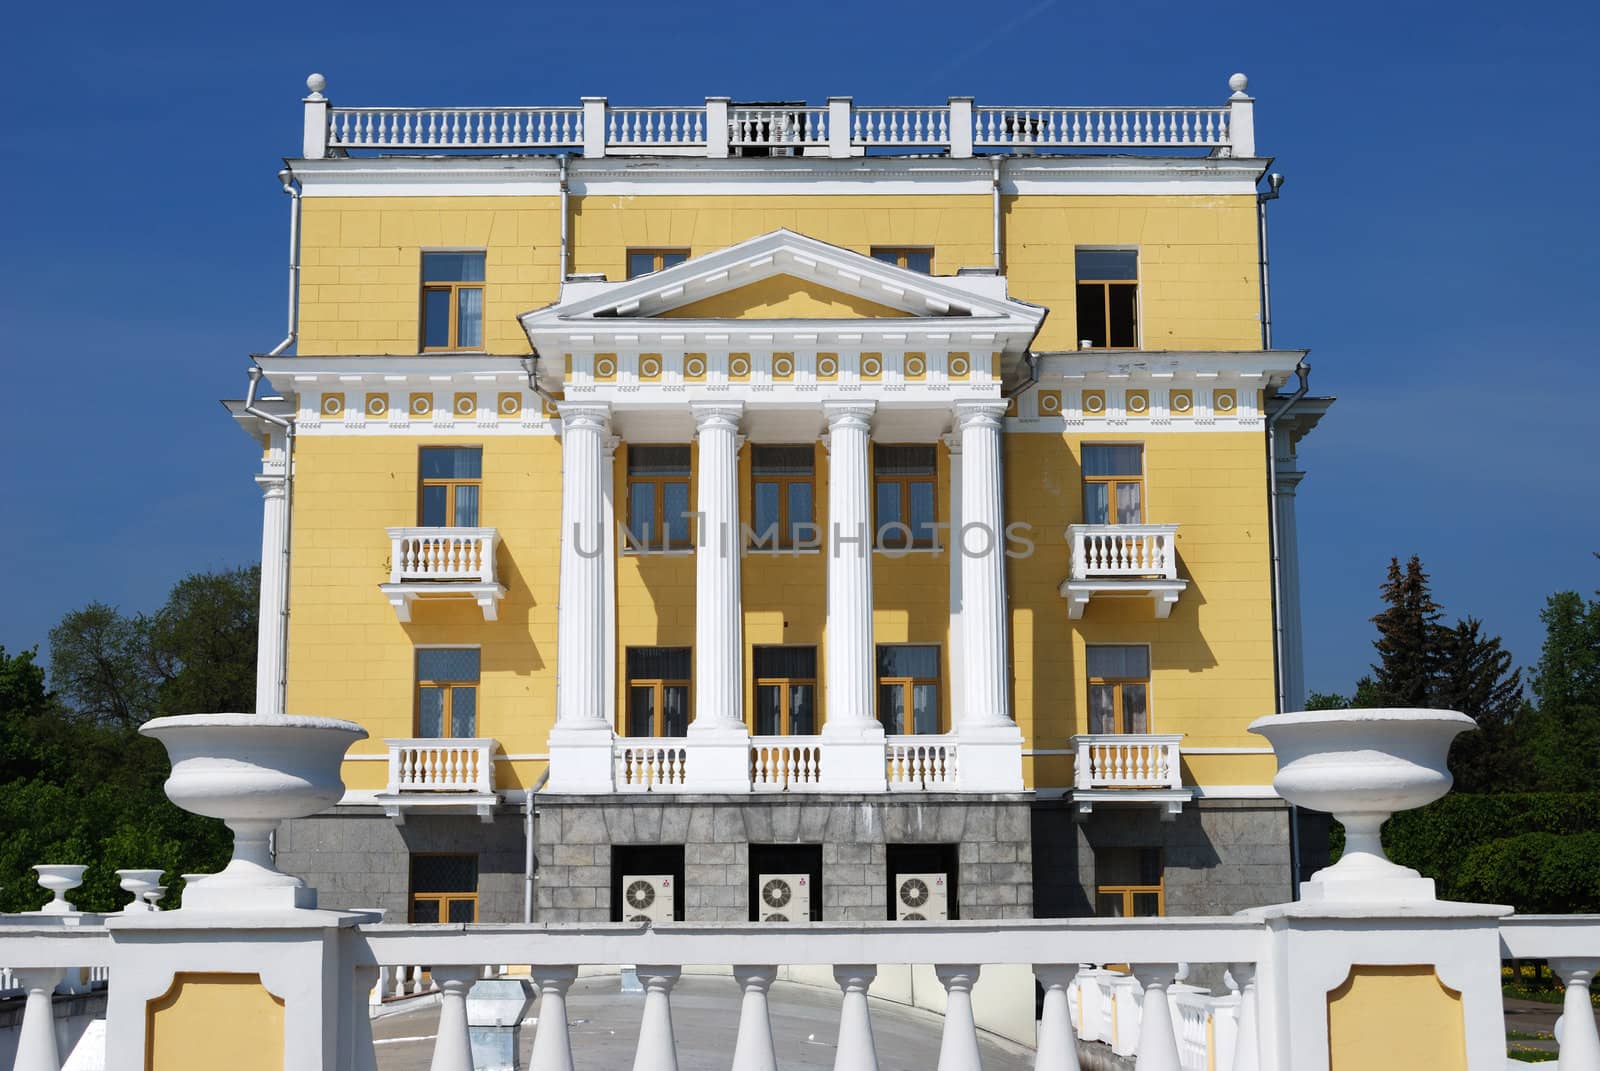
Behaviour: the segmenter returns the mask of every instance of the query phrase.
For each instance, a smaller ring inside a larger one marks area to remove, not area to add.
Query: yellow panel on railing
[[[1329,1071],[1396,1071],[1427,1068],[1431,1071],[1463,1071],[1467,1067],[1461,994],[1444,986],[1430,965],[1402,966],[1361,966],[1354,967],[1346,981],[1328,994]]]
[[[178,972],[169,991],[147,1005],[146,1071],[209,1071],[214,1068],[227,1068],[231,1071],[282,1071],[284,1064],[284,1002],[265,989],[258,974]]]

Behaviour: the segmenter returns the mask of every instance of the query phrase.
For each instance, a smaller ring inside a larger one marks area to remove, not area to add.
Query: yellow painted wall
[[[903,318],[909,313],[787,275],[778,275],[707,298],[668,310],[661,314],[663,318],[719,318],[752,319],[798,318],[809,319]]]
[[[498,739],[504,754],[542,753],[554,717],[556,617],[559,560],[560,444],[555,437],[302,437],[297,445],[293,516],[288,707],[292,712],[351,718],[372,734],[351,752],[385,755],[384,738],[415,735],[414,652],[418,645],[480,646],[482,651],[478,733]],[[378,587],[389,575],[387,528],[417,523],[418,451],[422,445],[477,445],[483,448],[482,524],[499,529],[498,579],[508,588],[495,622],[486,622],[473,601],[417,602],[410,623],[402,624]],[[352,762],[344,766],[348,788],[381,788],[387,771],[381,762]],[[497,764],[496,786],[519,787],[528,768]]]
[[[1461,994],[1445,987],[1430,965],[1413,966],[1356,966],[1342,986],[1328,993],[1329,1071],[1463,1071],[1467,1067]]]
[[[555,301],[559,295],[559,200],[554,197],[307,198],[302,221],[301,354],[416,354],[419,343],[420,252],[426,248],[486,248],[486,346],[491,353],[525,353],[528,345],[515,316]],[[1076,348],[1075,246],[1137,246],[1140,253],[1140,299],[1145,349],[1255,349],[1260,339],[1255,203],[1253,197],[1025,195],[1004,200],[1004,258],[1013,296],[1051,309],[1035,347],[1041,351]],[[624,279],[628,248],[675,247],[699,255],[782,227],[865,254],[874,246],[932,246],[936,275],[992,263],[992,214],[987,195],[691,196],[645,195],[572,197],[573,271]]]
[[[284,1003],[265,989],[258,974],[206,973],[178,973],[169,992],[147,1004],[146,1071],[208,1071],[224,1067],[232,1071],[284,1071]]]

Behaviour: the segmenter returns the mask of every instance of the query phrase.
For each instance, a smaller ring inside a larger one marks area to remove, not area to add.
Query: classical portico
[[[1008,388],[1024,378],[1027,347],[1045,312],[1006,297],[1005,279],[990,272],[933,278],[786,231],[777,231],[624,283],[571,278],[557,304],[520,317],[536,353],[537,386],[559,402],[563,455],[557,721],[550,738],[552,792],[749,792],[773,788],[828,792],[905,790],[1020,791],[1022,740],[1011,711],[1001,434]],[[605,443],[613,434],[625,443],[693,444],[694,546],[694,602],[692,715],[684,737],[616,737],[616,690],[607,684],[618,656],[606,526],[614,477]],[[826,523],[810,552],[826,555],[826,638],[820,668],[824,721],[817,736],[750,737],[741,585],[748,518],[740,515],[739,453],[745,439],[758,443],[823,442],[827,448]],[[949,467],[951,512],[932,551],[951,558],[951,681],[945,683],[952,718],[944,735],[887,736],[878,719],[873,593],[873,557],[885,554],[874,531],[873,447],[876,442],[948,444],[961,463]]]

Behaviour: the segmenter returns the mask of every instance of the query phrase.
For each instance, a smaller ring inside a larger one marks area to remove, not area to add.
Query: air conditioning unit
[[[624,875],[622,882],[623,907],[622,916],[624,921],[657,923],[673,921],[675,916],[675,887],[672,875]]]
[[[945,873],[904,873],[895,875],[896,905],[896,921],[927,921],[948,919],[948,879]]]
[[[758,918],[767,922],[802,922],[811,920],[812,884],[809,874],[760,874],[758,878],[757,889],[758,899]]]

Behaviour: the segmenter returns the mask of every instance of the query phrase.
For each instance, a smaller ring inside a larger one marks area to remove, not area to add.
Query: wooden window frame
[[[477,694],[476,698],[481,700],[481,664],[480,660],[480,675],[477,679],[465,680],[424,678],[415,673],[413,727],[416,739],[438,739],[442,740],[475,738],[481,721],[482,708],[480,703],[474,704],[474,737],[467,738],[454,736],[451,731],[453,724],[453,702],[455,689],[459,687],[472,687]],[[421,736],[421,693],[424,688],[437,688],[442,690],[442,736],[435,738]],[[446,644],[436,647],[417,649],[457,649]],[[437,854],[463,854],[459,853],[432,853]],[[414,667],[417,660],[414,654]],[[467,646],[459,649],[471,649]]]
[[[1137,485],[1139,489],[1139,517],[1130,524],[1144,524],[1146,515],[1146,500],[1144,443],[1140,442],[1084,442],[1081,448],[1082,453],[1089,448],[1099,446],[1138,446],[1140,450],[1140,472],[1138,476],[1115,475],[1111,476],[1082,476],[1085,492],[1089,485],[1107,485],[1108,518],[1105,524],[1113,526],[1123,523],[1114,519],[1116,515],[1119,487],[1126,484]],[[1083,500],[1085,524],[1090,523],[1088,515],[1088,500],[1086,492]]]
[[[1142,323],[1139,274],[1142,263],[1138,249],[1120,248],[1079,247],[1074,250],[1075,256],[1075,299],[1078,286],[1101,286],[1102,313],[1106,336],[1106,345],[1087,347],[1096,350],[1138,351],[1141,347]],[[1076,270],[1076,255],[1078,251],[1091,252],[1132,252],[1135,256],[1135,278],[1131,280],[1115,280],[1078,277]],[[1133,287],[1134,339],[1132,346],[1111,346],[1111,289],[1115,286]],[[1076,342],[1082,343],[1081,336]]]
[[[898,551],[934,549],[937,545],[937,525],[939,521],[939,492],[938,452],[935,446],[933,471],[929,473],[903,474],[897,473],[880,473],[874,457],[872,477],[873,545],[876,550]],[[911,530],[911,537],[907,542],[899,544],[884,543],[882,537],[885,525],[878,513],[878,487],[889,484],[897,485],[899,490],[900,510],[900,523]],[[911,486],[916,483],[928,483],[932,490],[933,513],[927,535],[921,538],[910,522],[911,506]],[[893,446],[900,445],[923,446],[928,444],[904,444],[885,443],[874,445]]]
[[[693,518],[695,501],[694,460],[692,448],[687,472],[681,474],[635,473],[624,462],[625,532],[629,536],[623,552],[634,554],[692,550],[696,544],[696,532]],[[677,483],[685,484],[686,503],[690,506],[686,520],[686,541],[682,543],[667,543],[668,521],[665,514],[665,486]],[[655,517],[654,527],[643,543],[632,543],[634,528],[632,515],[633,501],[633,489],[636,484],[653,486]],[[680,447],[684,445],[672,443],[662,444],[642,443],[629,445],[629,452],[636,446],[661,446]]]
[[[686,261],[692,253],[689,248],[661,247],[644,247],[642,248],[628,248],[625,254],[625,273],[628,279],[638,278],[642,275],[662,271],[666,266],[663,259],[667,256],[682,256]],[[653,265],[649,272],[636,274],[632,270],[632,261],[634,256],[651,255]]]
[[[1165,858],[1160,849],[1135,848],[1135,851],[1156,851],[1157,865],[1160,875],[1159,880],[1154,883],[1129,882],[1095,883],[1095,914],[1099,916],[1099,899],[1103,896],[1118,895],[1122,897],[1122,918],[1142,917],[1134,915],[1134,900],[1136,896],[1154,894],[1157,898],[1157,917],[1166,917],[1165,890]]]
[[[466,347],[460,343],[459,325],[460,291],[466,289],[476,289],[482,292],[486,291],[486,280],[468,281],[432,281],[422,280],[419,295],[419,351],[424,353],[435,352],[486,352],[488,323],[486,293],[481,296],[482,320],[480,327],[484,340],[476,346]],[[440,346],[426,345],[427,329],[427,297],[430,292],[445,292],[449,294],[447,344]],[[475,254],[485,256],[485,275],[487,275],[486,251],[478,249],[446,250],[427,249],[422,254],[437,253]],[[422,263],[419,258],[419,274],[422,274]]]
[[[446,516],[453,521],[456,515],[456,491],[458,487],[476,487],[478,495],[478,511],[477,524],[470,527],[483,527],[483,477],[467,478],[443,477],[431,478],[420,476],[422,469],[422,450],[437,449],[441,447],[418,447],[418,469],[417,516],[420,527],[424,514],[424,504],[426,487],[446,486]],[[443,447],[447,449],[479,449],[481,458],[482,446],[468,445]],[[456,527],[453,523],[442,527]]]
[[[925,735],[939,735],[946,732],[946,714],[941,675],[930,678],[904,676],[900,677],[877,676],[876,681],[878,690],[885,686],[899,687],[902,691],[902,708],[910,720],[910,726],[901,725],[902,732],[893,735],[920,735],[915,728],[915,708],[914,703],[915,687],[919,685],[932,685],[937,706],[937,726],[933,732]],[[938,644],[904,643],[876,644],[874,651],[876,661],[876,647],[932,647],[939,652],[939,659],[942,668],[943,652]],[[875,702],[881,694],[875,690]]]
[[[779,722],[780,736],[814,736],[820,734],[823,722],[820,700],[821,694],[816,675],[810,678],[788,677],[760,677],[754,676],[754,689],[750,711],[750,732],[756,734],[760,688],[765,687],[778,687],[780,700]],[[812,690],[812,703],[815,714],[815,731],[808,734],[794,734],[791,719],[791,698],[790,689],[796,686],[809,686]],[[809,648],[815,653],[817,649],[815,645],[799,644],[779,644],[766,646]],[[752,668],[755,659],[752,655]]]
[[[881,262],[889,263],[886,257],[895,256],[894,265],[905,270],[914,271],[918,270],[909,266],[908,261],[909,255],[927,254],[929,261],[927,275],[934,276],[935,260],[935,246],[871,246],[868,255]]]
[[[667,688],[680,687],[684,689],[687,707],[692,711],[693,696],[691,679],[641,678],[628,678],[625,682],[626,696],[618,717],[618,735],[632,740],[655,739],[682,739],[664,736],[664,693]],[[630,733],[631,697],[636,688],[650,688],[652,692],[652,730],[649,736],[635,736]]]
[[[1113,698],[1113,725],[1112,734],[1138,736],[1147,735],[1155,731],[1151,693],[1151,682],[1148,670],[1150,662],[1148,645],[1127,644],[1109,646],[1144,646],[1146,650],[1147,674],[1142,677],[1117,677],[1087,676],[1086,694],[1096,686],[1111,686]],[[1145,690],[1145,730],[1138,732],[1129,732],[1125,726],[1123,704],[1123,687],[1129,684],[1142,684]],[[1086,704],[1086,709],[1092,712],[1092,704]]]
[[[449,905],[453,902],[470,902],[473,906],[473,922],[477,922],[479,911],[479,890],[468,893],[455,892],[443,893],[418,893],[410,888],[412,879],[408,872],[408,921],[414,920],[416,904],[420,901],[436,903],[438,907],[438,918],[441,923],[449,923]],[[421,857],[438,857],[477,858],[476,853],[451,852],[415,852],[410,854],[410,859]],[[477,863],[481,868],[481,858]]]
[[[762,483],[776,483],[778,490],[779,515],[777,541],[770,544],[764,541],[752,542],[752,546],[764,549],[793,549],[798,545],[792,537],[793,528],[789,514],[790,510],[789,488],[794,485],[808,485],[811,490],[812,516],[807,524],[816,525],[817,504],[816,465],[814,452],[810,471],[805,474],[764,474],[758,471],[755,449],[751,451],[751,521],[753,527],[755,516],[755,501],[757,489]],[[752,532],[752,536],[759,540],[763,532]],[[799,447],[805,444],[791,444]]]

